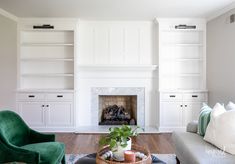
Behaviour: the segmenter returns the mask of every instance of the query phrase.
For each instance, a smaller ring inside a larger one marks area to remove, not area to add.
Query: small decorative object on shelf
[[[136,160],[136,156],[135,152],[131,151],[126,151],[125,150],[124,155],[125,162],[135,162]]]
[[[53,26],[49,24],[45,24],[41,25],[35,25],[34,24],[33,29],[54,29],[54,26]]]
[[[176,24],[175,29],[196,29],[196,25],[191,25],[179,24],[181,25],[177,25]]]

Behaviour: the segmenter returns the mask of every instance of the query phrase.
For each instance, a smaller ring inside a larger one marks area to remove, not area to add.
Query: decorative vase
[[[127,138],[130,140],[127,141],[127,145],[126,147],[122,147],[121,144],[122,143],[117,143],[117,147],[113,148],[116,150],[114,151],[113,152],[113,156],[115,160],[120,161],[124,161],[124,152],[128,150],[131,150],[132,141],[131,138]]]

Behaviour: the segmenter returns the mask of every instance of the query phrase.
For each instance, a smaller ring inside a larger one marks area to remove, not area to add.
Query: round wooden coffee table
[[[136,162],[132,162],[132,164],[151,164],[152,162],[151,155],[149,151],[145,148],[141,146],[136,145],[132,145],[132,151],[137,152],[145,153],[144,154],[148,157],[144,159],[136,158]],[[123,162],[118,162],[111,159],[112,160],[106,160],[102,158],[101,157],[102,154],[110,150],[109,146],[106,146],[102,148],[97,152],[96,161],[97,164],[131,164],[129,163],[125,163],[125,161]]]

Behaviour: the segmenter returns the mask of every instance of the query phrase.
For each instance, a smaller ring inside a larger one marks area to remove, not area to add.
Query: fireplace
[[[99,95],[99,125],[124,125],[122,124],[129,125],[137,125],[137,96],[135,95]]]
[[[91,122],[93,126],[103,126],[107,125],[108,127],[111,125],[117,125],[121,124],[119,121],[119,123],[112,120],[118,120],[123,117],[125,122],[126,121],[128,122],[124,124],[126,124],[137,125],[143,127],[145,126],[145,88],[141,87],[95,87],[91,88]],[[108,119],[106,119],[106,123],[101,123],[105,121],[103,119],[104,113],[106,110],[106,113],[111,112],[110,115],[106,115]],[[121,113],[118,118],[115,118],[115,115],[112,114],[111,110],[114,110],[118,115],[117,111]],[[114,122],[107,122],[111,120]],[[129,118],[128,114],[129,116],[130,114],[130,120]],[[115,109],[110,109],[113,108]]]

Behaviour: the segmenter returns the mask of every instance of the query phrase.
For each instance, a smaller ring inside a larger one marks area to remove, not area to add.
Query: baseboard
[[[46,132],[61,133],[74,133],[75,132],[75,128],[73,127],[68,127],[64,128],[58,127],[45,127],[47,128],[43,127],[32,127],[32,129],[33,129],[40,132]]]
[[[186,131],[186,127],[159,127],[158,130],[160,133],[172,133],[174,131],[184,131],[185,132]]]
[[[115,126],[80,126],[76,128],[75,133],[76,133],[80,134],[78,133],[93,134],[91,133],[96,134],[105,134],[109,132],[109,128]],[[142,130],[139,130],[139,133],[142,134],[148,134],[159,133],[158,129],[156,128],[158,127],[151,126],[147,126],[143,128],[143,132]],[[133,128],[135,127],[134,125]]]

